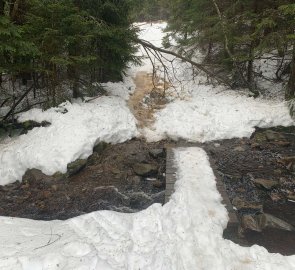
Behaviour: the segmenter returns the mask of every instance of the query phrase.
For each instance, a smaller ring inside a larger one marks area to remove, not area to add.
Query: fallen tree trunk
[[[135,41],[139,44],[143,46],[144,48],[148,48],[153,50],[159,52],[166,54],[171,55],[175,57],[191,64],[195,67],[201,71],[202,71],[208,75],[213,79],[214,79],[220,83],[221,83],[229,87],[231,87],[231,83],[229,81],[222,77],[209,70],[203,65],[194,61],[175,52],[171,51],[158,47],[147,41],[140,39],[136,39]]]

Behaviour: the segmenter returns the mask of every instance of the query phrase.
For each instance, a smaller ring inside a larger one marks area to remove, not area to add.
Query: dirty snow
[[[47,121],[51,123],[51,126],[42,128],[36,128],[28,133],[17,138],[9,141],[0,142],[0,185],[8,184],[21,179],[26,170],[32,168],[40,169],[46,174],[51,175],[59,171],[65,173],[67,169],[67,164],[80,158],[84,159],[91,155],[95,144],[100,141],[111,143],[118,143],[123,142],[137,136],[136,120],[128,108],[125,101],[117,97],[101,97],[87,103],[77,101],[72,103],[67,102],[56,108],[52,108],[46,111],[39,109],[33,109],[21,115],[19,121],[33,120],[38,122]]]
[[[66,221],[58,221],[44,222],[2,217],[0,221],[1,234],[0,239],[0,269],[11,270],[31,270],[52,269],[84,270],[88,269],[111,270],[117,269],[142,270],[196,270],[200,269],[209,270],[235,269],[240,270],[256,270],[263,269],[284,270],[295,269],[295,256],[287,257],[277,254],[270,254],[263,247],[253,246],[249,248],[241,247],[222,237],[223,230],[226,226],[228,219],[227,212],[221,201],[221,197],[216,188],[215,178],[206,154],[202,149],[196,148],[180,149],[175,152],[177,172],[176,192],[172,196],[170,202],[163,206],[156,204],[141,212],[134,214],[124,214],[106,211],[95,212]]]

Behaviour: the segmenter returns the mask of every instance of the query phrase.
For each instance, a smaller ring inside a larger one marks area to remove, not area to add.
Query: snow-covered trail
[[[134,214],[124,214],[102,211],[89,214],[66,221],[41,222],[9,218],[0,218],[0,269],[15,270],[67,269],[71,270],[93,269],[106,270],[115,269],[142,270],[146,269],[153,270],[212,270],[233,269],[240,270],[256,270],[260,269],[287,270],[295,269],[295,256],[289,257],[284,257],[278,254],[270,254],[264,248],[256,246],[244,248],[222,238],[222,234],[228,220],[225,207],[221,203],[221,198],[216,188],[214,175],[205,152],[198,148],[179,149],[175,152],[177,173],[176,191],[173,195],[170,202],[163,206],[157,204],[144,211]]]

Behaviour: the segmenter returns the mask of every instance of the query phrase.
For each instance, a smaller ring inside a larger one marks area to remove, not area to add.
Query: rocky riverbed
[[[203,145],[209,155],[216,166],[215,173],[220,175],[226,187],[227,192],[233,205],[237,212],[240,220],[239,237],[244,238],[249,245],[254,244],[258,244],[264,246],[271,252],[279,252],[286,255],[295,254],[295,145],[295,127],[286,128],[278,127],[271,129],[258,129],[250,139],[245,138],[220,141],[212,143],[207,143]]]

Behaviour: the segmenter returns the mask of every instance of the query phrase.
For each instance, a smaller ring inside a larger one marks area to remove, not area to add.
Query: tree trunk
[[[5,1],[4,0],[0,0],[0,16],[3,16],[4,14],[5,5]]]
[[[295,97],[295,45],[293,45],[293,53],[291,65],[291,68],[289,80],[286,89],[285,96],[286,100],[294,99]]]
[[[253,44],[251,43],[249,50],[249,60],[247,64],[247,79],[249,87],[252,89],[254,88],[254,76],[253,71],[254,67],[253,56]]]

